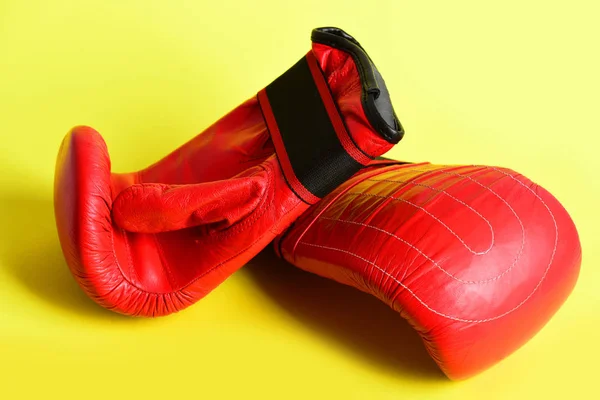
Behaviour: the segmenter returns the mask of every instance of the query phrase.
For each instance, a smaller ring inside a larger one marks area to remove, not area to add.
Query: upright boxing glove
[[[581,260],[581,250],[577,231],[567,212],[551,194],[522,175],[508,169],[485,166],[456,166],[375,161],[311,208],[274,242],[278,254],[297,267],[374,295],[399,313],[418,331],[429,353],[449,378],[463,379],[483,371],[521,347],[545,325],[571,293],[578,277]]]
[[[364,50],[354,38],[337,28],[319,28],[312,32],[312,49],[283,75],[196,137],[158,162],[138,172],[122,174],[112,173],[107,148],[101,136],[90,127],[75,127],[64,139],[58,154],[55,177],[55,216],[62,249],[71,271],[84,291],[102,306],[123,314],[141,316],[159,316],[182,310],[207,294],[267,245],[305,210],[401,139],[403,132],[380,74]]]

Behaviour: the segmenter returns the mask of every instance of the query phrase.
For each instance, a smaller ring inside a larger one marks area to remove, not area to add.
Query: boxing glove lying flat
[[[101,136],[90,127],[76,127],[65,137],[58,155],[55,178],[55,214],[62,250],[72,273],[85,292],[102,306],[123,314],[145,316],[160,316],[181,310],[207,294],[267,245],[306,209],[400,140],[403,134],[382,79],[369,57],[355,39],[337,28],[321,28],[313,31],[311,51],[279,78],[196,137],[158,162],[138,172],[122,174],[112,173],[107,148]]]
[[[302,269],[356,288],[376,296],[407,319],[420,335],[429,353],[449,378],[458,379],[469,377],[491,366],[523,345],[545,325],[567,298],[576,283],[581,261],[581,250],[577,231],[567,212],[551,194],[525,177],[508,169],[483,166],[455,166],[424,164],[406,164],[375,161],[372,167],[366,168],[331,193],[297,220],[275,243],[279,255]]]

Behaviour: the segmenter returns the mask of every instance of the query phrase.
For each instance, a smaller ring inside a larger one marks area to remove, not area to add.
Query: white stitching
[[[481,320],[473,320],[463,319],[442,313],[432,308],[414,293],[410,288],[405,285],[395,277],[380,267],[375,263],[354,253],[342,249],[331,247],[318,245],[305,242],[301,242],[301,244],[314,247],[341,252],[350,255],[359,259],[371,265],[378,270],[393,280],[406,290],[418,301],[425,307],[434,313],[441,316],[449,319],[458,321],[463,322],[473,323],[486,322]]]
[[[427,258],[437,267],[445,273],[460,282],[468,284],[483,283],[491,282],[499,279],[512,270],[517,264],[523,252],[525,244],[525,230],[522,221],[516,212],[509,203],[489,187],[484,185],[470,176],[446,171],[442,169],[436,170],[427,170],[411,169],[410,171],[422,172],[425,173],[436,172],[444,174],[456,176],[467,179],[483,188],[495,196],[507,206],[513,214],[519,223],[522,235],[521,246],[510,267],[505,270],[496,276],[482,280],[475,281],[471,280],[461,280],[442,268],[435,262],[423,254]],[[485,220],[483,216],[463,202],[445,191],[419,182],[395,180],[387,180],[367,179],[370,181],[380,181],[394,183],[412,184],[412,185],[425,187],[429,189],[446,195],[471,209]],[[483,166],[475,166],[487,169],[491,169],[491,167]],[[512,177],[510,174],[502,173],[506,176]],[[418,252],[422,254],[419,250],[415,248]],[[493,235],[493,227],[492,232]]]
[[[525,304],[537,291],[545,279],[553,263],[557,248],[559,233],[558,226],[554,215],[551,210],[541,197],[529,187],[512,175],[494,167],[484,167],[487,169],[491,169],[509,177],[528,190],[542,203],[548,212],[554,224],[555,230],[555,238],[553,250],[548,264],[544,272],[539,281],[532,291],[527,297],[514,307],[507,311],[497,316],[484,319],[471,319],[461,318],[442,313],[432,308],[421,299],[409,288],[393,276],[384,270],[375,263],[349,251],[337,248],[318,245],[305,242],[301,242],[301,244],[345,253],[353,256],[371,265],[386,275],[391,278],[407,291],[418,301],[425,307],[432,312],[445,318],[466,323],[481,323],[493,321],[501,318],[515,311]],[[450,174],[463,177],[470,178],[467,176],[442,170],[436,170],[440,173]],[[352,221],[340,221],[353,223],[360,224]],[[428,171],[416,171],[419,172],[430,172]],[[407,243],[410,247],[415,247]]]
[[[489,221],[473,208],[460,200],[442,190],[438,190],[459,202],[471,210],[486,222],[490,230],[491,236],[490,244],[486,250],[478,252],[473,250],[461,237],[446,224],[437,217],[423,207],[416,204],[410,201],[395,197],[355,192],[348,192],[347,195],[353,195],[386,199],[403,202],[421,210],[434,219],[443,226],[464,245],[464,247],[474,255],[484,255],[489,252],[495,243],[494,230]],[[384,181],[382,180],[373,180],[369,179],[369,181]],[[401,181],[393,181],[397,183]],[[405,183],[411,183],[410,181]],[[388,182],[390,181],[384,180]]]
[[[372,225],[362,223],[353,221],[322,217],[323,219],[349,223],[362,226],[376,230],[394,238],[412,248],[428,260],[437,268],[453,279],[465,284],[479,284],[492,282],[499,279],[510,271],[518,263],[525,245],[524,232],[524,227],[520,219],[512,207],[503,199],[495,193],[492,189],[483,185],[481,186],[493,193],[509,207],[519,222],[522,230],[522,239],[520,248],[510,267],[499,274],[493,277],[481,280],[465,280],[457,277],[445,269],[415,246],[405,240],[394,234],[385,230]],[[447,194],[448,196],[453,197],[444,191],[427,185],[409,181],[389,180],[374,180],[377,181],[382,181],[400,183],[408,183],[416,185],[423,186],[436,191]],[[438,219],[429,213],[427,213],[437,220],[455,235],[472,253],[478,255],[485,254],[488,252],[480,253],[476,253],[471,250],[460,237]],[[388,198],[404,201],[398,198],[373,195],[368,196],[372,196]],[[422,208],[412,203],[408,203],[417,207]],[[485,220],[481,214],[477,213],[479,215]]]

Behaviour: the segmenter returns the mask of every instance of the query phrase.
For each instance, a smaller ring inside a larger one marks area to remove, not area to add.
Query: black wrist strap
[[[293,191],[304,201],[309,204],[314,204],[348,179],[372,160],[354,141],[350,135],[315,56],[311,51],[286,72],[258,93],[258,100],[276,150],[277,156],[287,182]],[[351,42],[351,50],[362,53],[362,57],[359,61],[368,65],[359,65],[360,76],[363,92],[362,100],[372,97],[375,80],[366,78],[365,71],[370,71],[370,76],[375,76],[374,66],[361,48],[346,38],[342,37],[338,40]],[[385,124],[386,129],[381,131],[369,120],[378,134],[388,141],[389,127],[382,118],[378,125]],[[327,37],[334,35],[327,31]],[[313,42],[316,36],[313,30]]]

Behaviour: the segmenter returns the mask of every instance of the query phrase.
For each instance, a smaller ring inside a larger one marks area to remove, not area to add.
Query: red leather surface
[[[450,379],[463,379],[488,368],[520,347],[542,328],[570,294],[578,277],[581,259],[581,250],[577,231],[567,212],[551,194],[525,177],[508,169],[483,166],[450,166],[425,164],[378,166],[362,171],[305,213],[283,237],[279,245],[284,258],[302,269],[354,287],[376,296],[395,310],[419,332],[429,353]]]
[[[334,100],[333,95],[330,89],[330,81],[337,88],[354,92],[357,88],[344,88],[338,82],[334,82],[335,77],[333,72],[327,82],[317,60],[314,52],[309,52],[306,57],[307,63],[311,71],[316,85],[337,135],[340,142],[347,153],[358,163],[367,166],[371,160],[364,152],[357,148],[349,134],[344,121],[338,111],[338,103]],[[356,68],[347,73],[346,77],[342,77],[342,82],[347,83],[344,79],[356,80],[358,76]],[[316,51],[322,58],[322,63],[327,56],[324,56],[322,47],[318,47]],[[350,112],[346,112],[346,121],[353,123],[353,119]],[[361,106],[359,112],[359,117],[365,122],[364,111]],[[361,135],[360,130],[365,128],[363,126],[355,127],[355,135]],[[390,147],[387,143],[381,146],[380,154]],[[345,54],[338,51],[334,54]],[[333,59],[333,56],[329,52],[329,56]],[[347,101],[339,103],[342,104],[347,103]],[[342,97],[338,94],[338,99]],[[368,133],[366,136],[371,137]]]
[[[380,136],[375,136],[370,133],[373,129],[365,115],[361,102],[361,86],[357,67],[349,54],[325,45],[316,43],[313,47],[313,52],[323,71],[341,113],[349,133],[355,142],[360,143],[361,150],[372,157],[376,157],[388,151],[392,146]]]
[[[118,174],[112,172],[107,148],[100,134],[88,127],[76,127],[65,137],[57,158],[55,181],[55,212],[58,232],[65,257],[73,274],[86,293],[101,305],[120,313],[142,316],[159,316],[182,310],[207,294],[261,250],[308,208],[289,188],[283,176],[257,100],[254,96],[235,109],[190,141],[149,167],[136,173]],[[353,134],[357,145],[376,155],[392,146],[371,129],[366,121],[356,122],[365,115],[347,108],[346,104],[360,104],[360,100],[351,100],[361,92],[342,90],[342,87],[361,87],[358,74],[338,72],[338,68],[350,69],[351,60],[340,66],[330,66],[327,57],[319,61],[345,120],[359,131]],[[336,50],[331,49],[331,58],[342,58]],[[315,52],[324,52],[322,46],[316,46]]]

